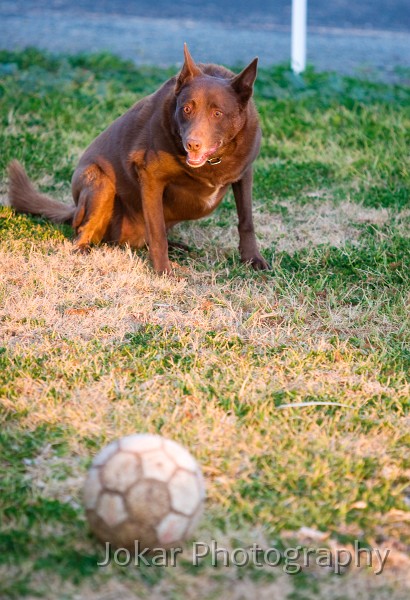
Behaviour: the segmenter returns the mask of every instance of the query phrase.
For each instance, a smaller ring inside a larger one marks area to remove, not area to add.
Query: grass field
[[[182,599],[199,598],[305,600],[318,597],[343,600],[408,598],[410,586],[410,312],[409,160],[410,94],[407,87],[379,84],[310,71],[298,79],[284,67],[260,72],[255,94],[264,133],[262,152],[256,164],[254,194],[256,228],[263,254],[273,264],[271,273],[255,273],[238,261],[235,206],[230,194],[211,218],[177,227],[172,236],[193,248],[189,253],[174,252],[170,258],[177,264],[175,277],[158,277],[151,271],[146,252],[108,246],[97,247],[86,257],[71,252],[72,229],[14,213],[9,207],[0,207],[0,419],[0,598],[101,599],[161,598]],[[92,456],[111,439],[137,431],[157,432],[185,444],[203,466],[209,500],[197,538],[232,549],[258,542],[262,547],[320,546],[332,549],[351,548],[355,540],[374,548],[391,551],[383,574],[375,576],[372,569],[352,568],[340,576],[316,566],[288,576],[281,567],[213,567],[207,560],[194,569],[187,554],[175,567],[97,567],[104,551],[88,533],[81,503],[81,486]],[[138,69],[109,55],[56,57],[29,50],[22,53],[0,52],[0,191],[3,204],[7,202],[6,166],[13,157],[19,159],[42,190],[70,203],[70,176],[83,149],[109,123],[174,72],[152,68]]]

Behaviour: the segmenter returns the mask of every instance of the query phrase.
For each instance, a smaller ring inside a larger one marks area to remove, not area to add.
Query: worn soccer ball
[[[117,440],[109,444],[93,459],[84,487],[84,500],[88,522],[93,533],[104,543],[108,542],[114,546],[134,550],[137,542],[139,547],[152,549],[177,547],[183,540],[191,537],[202,513],[205,496],[204,484],[201,471],[197,463],[188,451],[179,444],[161,436],[146,434],[135,434]]]

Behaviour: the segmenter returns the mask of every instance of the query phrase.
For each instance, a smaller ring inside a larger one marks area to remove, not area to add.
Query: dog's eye
[[[223,116],[223,115],[222,111],[216,110],[213,111],[213,116],[217,118],[219,118]]]
[[[184,106],[183,107],[183,111],[185,114],[189,114],[193,111],[192,110],[191,106],[187,105],[186,105]]]

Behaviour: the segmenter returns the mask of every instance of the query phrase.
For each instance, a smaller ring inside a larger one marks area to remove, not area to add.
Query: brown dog
[[[87,250],[90,245],[101,241],[127,243],[134,247],[141,247],[147,243],[154,269],[159,273],[168,273],[171,269],[168,254],[167,230],[179,222],[208,216],[218,205],[232,184],[239,219],[240,253],[242,261],[251,263],[255,269],[267,269],[268,265],[257,249],[252,214],[252,164],[259,152],[261,135],[256,109],[251,98],[257,69],[257,58],[237,76],[221,66],[196,64],[184,46],[185,62],[179,75],[169,80],[156,92],[138,102],[94,140],[80,160],[72,180],[72,190],[75,206],[68,206],[46,197],[35,190],[20,164],[14,160],[9,167],[10,184],[9,195],[11,204],[17,211],[43,215],[55,222],[69,222],[76,230],[75,246],[80,250]]]

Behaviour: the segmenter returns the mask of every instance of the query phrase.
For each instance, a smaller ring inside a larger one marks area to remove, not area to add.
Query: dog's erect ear
[[[189,52],[188,48],[186,43],[184,43],[184,63],[182,68],[177,78],[175,89],[175,93],[178,93],[184,84],[188,83],[190,81],[195,77],[202,75],[203,73],[195,63]]]
[[[252,96],[253,92],[253,87],[257,74],[257,70],[258,58],[255,58],[244,70],[232,79],[231,84],[232,87],[239,97],[242,104],[246,104]]]

